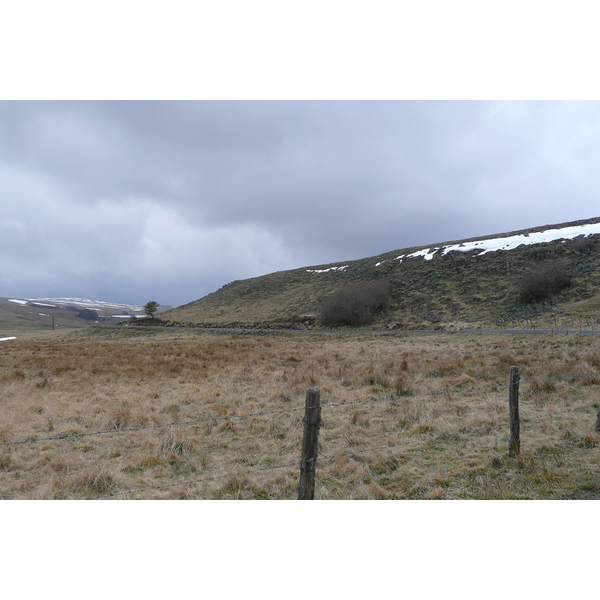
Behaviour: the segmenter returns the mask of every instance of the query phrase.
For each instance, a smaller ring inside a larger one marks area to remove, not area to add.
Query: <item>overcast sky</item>
[[[196,299],[231,281],[303,266],[356,259],[406,247],[600,216],[600,102],[380,101],[2,101],[0,107],[0,296],[31,297],[88,297],[107,301],[143,303],[152,298],[164,305],[179,305]]]

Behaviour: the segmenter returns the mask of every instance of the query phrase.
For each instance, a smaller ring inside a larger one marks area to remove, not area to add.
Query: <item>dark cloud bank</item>
[[[597,199],[600,188],[600,104],[596,102],[333,102],[216,102],[32,102],[0,102],[0,297],[85,296],[109,301],[143,303],[150,299],[174,305],[192,301],[230,281],[289,268],[359,258],[407,247],[600,215]]]

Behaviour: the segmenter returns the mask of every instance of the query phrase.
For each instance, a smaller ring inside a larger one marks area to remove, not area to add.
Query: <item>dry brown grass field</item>
[[[182,331],[163,332],[112,328],[96,332],[46,333],[0,343],[0,496],[4,499],[294,499],[297,495],[305,389],[319,386],[323,403],[316,491],[317,499],[572,499],[600,497],[600,437],[593,431],[600,400],[600,348],[597,336],[437,334],[423,335],[355,333],[281,333],[263,336]],[[521,456],[508,457],[508,378],[511,364],[521,369]]]

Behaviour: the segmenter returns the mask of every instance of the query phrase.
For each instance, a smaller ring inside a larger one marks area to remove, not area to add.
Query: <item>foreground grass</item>
[[[593,430],[600,399],[600,354],[597,338],[580,336],[436,335],[424,336],[349,334],[218,335],[113,329],[93,335],[86,333],[20,339],[0,344],[0,496],[7,499],[116,498],[288,499],[296,497],[305,389],[319,386],[323,406],[316,497],[322,499],[411,499],[600,498],[599,439]],[[507,386],[510,365],[521,367],[522,455],[516,459],[507,456],[508,413]]]

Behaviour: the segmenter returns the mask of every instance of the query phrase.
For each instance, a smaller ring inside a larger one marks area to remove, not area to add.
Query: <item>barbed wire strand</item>
[[[352,456],[358,454],[370,452],[385,449],[392,449],[407,445],[404,443],[400,444],[388,445],[381,446],[365,449],[352,451],[339,454],[331,455],[327,455],[319,451],[318,454],[320,456],[327,459],[332,459],[345,456]]]
[[[48,441],[62,440],[96,435],[119,434],[134,431],[163,428],[173,426],[177,426],[199,424],[214,421],[218,421],[238,419],[258,416],[278,414],[297,411],[304,410],[304,406],[295,408],[236,415],[229,415],[217,417],[213,417],[161,424],[131,427],[73,434],[69,434],[31,439],[27,438],[19,441],[1,442],[0,446],[15,445]]]
[[[324,408],[340,406],[348,406],[356,404],[379,402],[394,402],[400,400],[424,397],[429,397],[443,395],[463,393],[468,393],[485,389],[491,389],[500,387],[500,384],[492,384],[473,388],[457,389],[458,390],[447,389],[437,392],[431,392],[419,394],[401,395],[392,395],[380,397],[374,397],[362,400],[334,403],[329,403],[321,405],[321,408]]]
[[[520,417],[521,420],[525,420],[538,421],[546,418],[552,416],[559,414],[563,414],[571,412],[578,412],[582,416],[587,416],[588,414],[581,409],[577,407],[572,407],[568,408],[538,415],[532,415],[525,413],[525,415],[521,414]]]
[[[550,452],[533,452],[532,455],[533,457],[558,458],[566,459],[570,456],[574,454],[588,454],[593,450],[598,450],[598,446],[592,446],[588,447],[582,446],[575,448],[566,448],[562,451]],[[596,465],[594,462],[594,468]]]
[[[533,380],[521,379],[520,384],[521,385],[541,384],[550,382],[555,381],[573,381],[573,379],[586,377],[595,378],[600,380],[600,373],[595,373],[585,372],[583,373],[578,373],[563,377],[550,377],[539,380]]]

